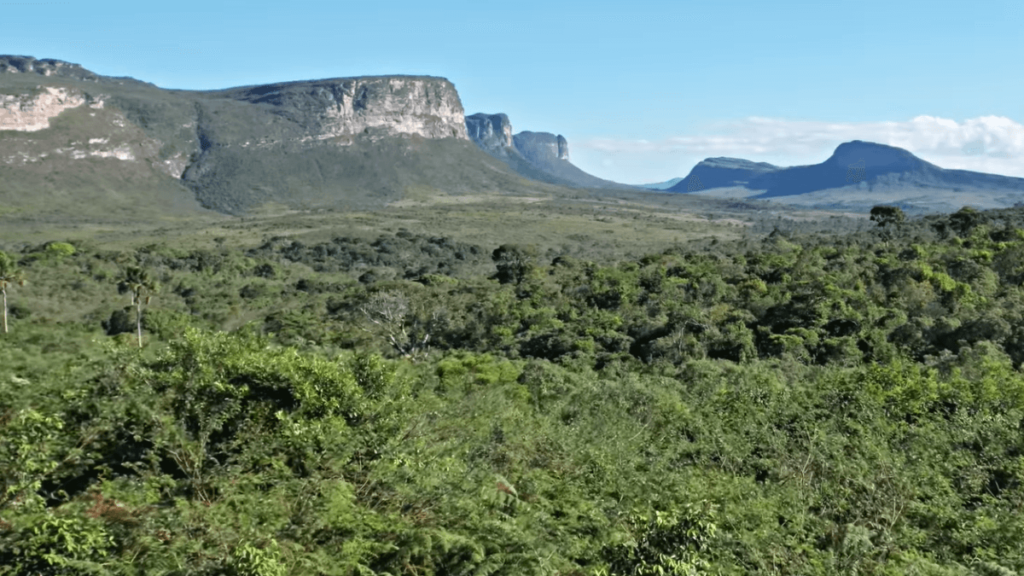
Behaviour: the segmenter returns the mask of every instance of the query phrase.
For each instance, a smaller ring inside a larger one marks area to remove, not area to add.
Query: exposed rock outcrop
[[[303,137],[310,141],[370,134],[377,136],[414,135],[429,139],[448,138],[468,139],[463,108],[455,87],[447,79],[432,77],[389,76],[332,79],[302,82],[295,82],[239,88],[209,93],[212,97],[226,98],[260,105],[291,120],[303,128]]]
[[[505,163],[516,173],[533,180],[578,188],[627,188],[627,186],[604,180],[586,173],[570,163],[568,141],[561,135],[526,131],[513,135],[512,125],[507,115],[478,113],[466,118],[467,129],[470,139],[482,150]]]
[[[490,114],[478,113],[466,117],[466,124],[469,137],[481,148],[486,151],[501,154],[506,154],[514,148],[512,124],[506,114]]]
[[[175,187],[199,200],[204,207],[237,214],[268,202],[301,208],[334,206],[369,207],[400,199],[410,189],[452,192],[515,189],[523,180],[483,154],[470,142],[462,104],[454,85],[444,78],[421,76],[386,76],[326,79],[206,91],[167,90],[129,78],[113,78],[95,74],[75,64],[17,56],[0,56],[0,129],[8,133],[0,142],[0,167],[7,190],[49,189],[58,198],[74,197],[73,189],[92,189],[113,198],[123,186],[162,192]],[[62,177],[47,183],[39,180],[58,172]]]
[[[557,151],[557,155],[558,159],[568,161],[569,159],[569,146],[567,141],[562,135],[558,135],[556,139]]]
[[[0,131],[6,130],[28,132],[43,130],[50,127],[50,120],[65,110],[78,107],[86,103],[86,99],[80,91],[59,87],[42,87],[37,91],[32,93],[13,95],[0,95]]]
[[[629,186],[601,179],[584,172],[570,162],[569,157],[569,145],[567,141],[562,135],[540,132],[523,131],[513,137],[514,147],[525,159],[531,166],[542,171],[560,182],[570,186],[582,188],[633,188]]]
[[[524,131],[514,136],[514,142],[517,149],[530,161],[539,164],[547,164],[558,161],[566,161],[567,157],[563,159],[563,153],[567,153],[568,144],[562,136],[549,133]]]
[[[516,147],[511,123],[507,115],[478,113],[466,118],[467,131],[472,141],[483,151],[504,163],[516,173],[531,180],[566,186],[575,187],[576,183],[557,174],[550,172],[543,164],[539,165],[528,160]]]
[[[77,64],[69,63],[64,61],[52,59],[40,59],[24,56],[0,55],[0,73],[11,73],[34,74],[45,76],[55,76],[71,78],[86,81],[98,81],[100,77]]]

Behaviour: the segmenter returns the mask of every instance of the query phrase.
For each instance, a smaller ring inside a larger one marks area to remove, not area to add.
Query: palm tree
[[[4,252],[0,252],[0,291],[3,297],[3,332],[8,334],[8,320],[7,291],[8,286],[15,285],[23,286],[26,282],[24,275],[18,268],[17,263]]]
[[[157,283],[151,278],[146,270],[136,266],[128,266],[123,277],[118,285],[119,293],[131,292],[131,303],[136,309],[136,317],[138,346],[142,348],[142,331],[141,320],[143,303],[149,305],[151,298],[151,294],[157,290]]]

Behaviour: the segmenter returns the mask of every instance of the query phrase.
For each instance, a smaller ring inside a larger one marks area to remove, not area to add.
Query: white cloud
[[[596,138],[572,144],[588,162],[599,159],[607,167],[606,159],[617,159],[616,165],[651,168],[652,155],[667,165],[654,171],[659,175],[670,174],[683,177],[693,164],[707,157],[720,156],[736,157],[785,165],[815,164],[825,160],[839,144],[853,140],[870,141],[904,148],[925,160],[946,168],[957,168],[1024,177],[1024,125],[1002,116],[984,116],[960,122],[931,116],[919,116],[908,121],[849,123],[802,121],[755,117],[711,124],[706,134],[674,137],[657,141]],[[646,181],[645,175],[620,173],[621,181]],[[641,162],[639,156],[647,156],[649,161]]]

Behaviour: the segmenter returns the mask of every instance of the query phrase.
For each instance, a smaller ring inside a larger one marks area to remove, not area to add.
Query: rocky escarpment
[[[466,117],[466,124],[468,135],[480,148],[491,153],[506,154],[514,148],[512,124],[506,114],[490,114],[478,113]]]
[[[515,148],[532,166],[545,172],[574,187],[589,188],[633,188],[629,186],[601,179],[591,175],[578,168],[570,162],[568,141],[561,135],[541,132],[524,131],[516,134],[513,138]]]
[[[306,140],[348,139],[361,135],[379,137],[414,135],[430,139],[449,138],[468,139],[463,108],[455,87],[447,79],[431,77],[391,76],[332,79],[304,82],[295,82],[231,89],[206,94],[210,98],[225,98],[257,105],[257,109],[285,118],[299,126]]]
[[[567,141],[562,135],[558,135],[556,139],[557,153],[557,157],[561,160],[569,161],[569,146]]]
[[[177,195],[224,213],[243,213],[267,204],[295,208],[373,208],[404,197],[410,191],[478,192],[519,189],[526,183],[504,165],[481,152],[469,139],[462,104],[454,85],[446,79],[426,76],[377,76],[289,82],[212,91],[165,90],[133,79],[101,76],[69,62],[0,55],[0,201],[8,210],[19,210],[18,205],[55,205],[74,201],[101,213],[109,203],[145,196],[147,204],[158,205],[160,197]]]
[[[47,77],[52,76],[70,78],[82,81],[99,81],[101,77],[85,69],[80,65],[53,59],[38,59],[26,56],[0,55],[0,73],[17,74],[33,74]]]
[[[54,170],[72,167],[79,161],[90,159],[109,159],[125,162],[136,162],[175,178],[180,177],[183,171],[183,158],[160,158],[163,142],[148,136],[144,130],[130,121],[124,112],[105,106],[108,95],[92,86],[78,86],[33,84],[32,72],[71,70],[75,76],[88,76],[92,74],[74,65],[60,66],[58,61],[42,61],[50,64],[48,68],[23,66],[17,74],[29,74],[21,78],[31,82],[19,90],[11,90],[12,85],[8,82],[7,94],[0,94],[0,131],[9,133],[0,141],[0,166],[50,168]],[[56,72],[42,76],[59,76]]]
[[[407,189],[419,186],[452,188],[449,174],[422,175],[421,163],[442,154],[441,149],[456,143],[476,152],[468,137],[461,101],[452,83],[442,78],[397,76],[389,77],[346,78],[287,83],[187,94],[194,102],[193,123],[197,147],[194,158],[182,175],[182,181],[195,191],[202,204],[227,212],[238,212],[269,202],[305,207],[333,205],[364,206],[371,195],[375,204],[401,199]]]
[[[50,127],[50,119],[55,117],[65,110],[78,107],[86,103],[86,97],[78,90],[59,87],[41,87],[38,91],[22,94],[14,94],[0,95],[0,130],[29,132],[42,130]]]
[[[552,161],[569,161],[569,148],[567,140],[563,136],[549,133],[524,131],[514,136],[514,141],[517,149],[528,159],[537,163],[548,163]]]
[[[531,180],[564,186],[574,187],[575,183],[547,170],[542,166],[536,165],[530,161],[516,148],[511,123],[507,115],[503,114],[488,114],[478,113],[466,118],[467,131],[471,140],[482,150],[491,156],[501,161],[517,174]]]
[[[627,186],[597,178],[579,169],[569,161],[569,144],[562,135],[525,131],[514,135],[511,123],[507,115],[477,113],[465,118],[469,136],[479,148],[508,165],[516,173],[531,179],[565,186],[591,188],[623,188]]]

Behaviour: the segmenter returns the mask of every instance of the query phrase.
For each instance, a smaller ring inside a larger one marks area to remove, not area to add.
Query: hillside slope
[[[420,193],[530,192],[537,186],[483,152],[468,139],[461,101],[453,85],[443,78],[401,76],[344,78],[244,87],[214,91],[166,90],[137,80],[103,77],[72,63],[0,55],[0,211],[23,215],[55,212],[102,217],[116,212],[193,213],[208,209],[239,215],[268,204],[297,208],[370,208]]]

